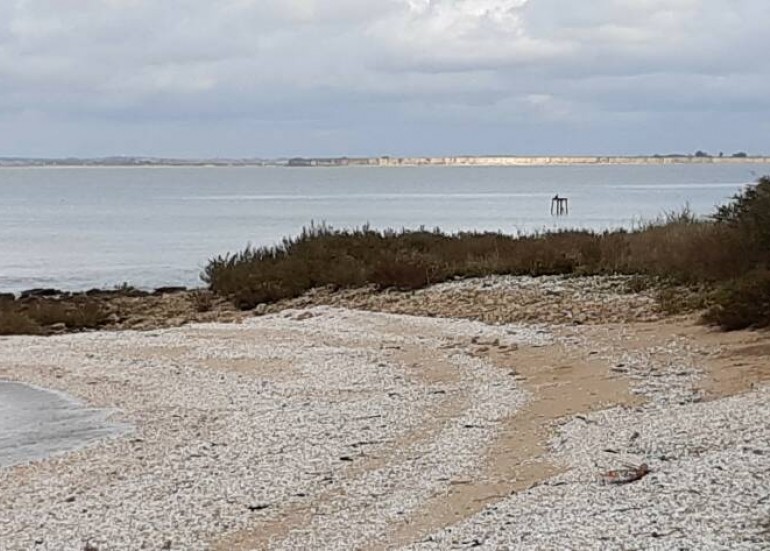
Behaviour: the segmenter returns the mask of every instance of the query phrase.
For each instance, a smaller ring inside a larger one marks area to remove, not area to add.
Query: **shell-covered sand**
[[[0,470],[0,550],[163,549],[461,549],[762,549],[770,547],[770,343],[767,333],[716,333],[687,318],[671,319],[655,313],[651,299],[622,293],[613,282],[593,281],[589,289],[561,279],[495,278],[442,285],[412,299],[421,312],[378,312],[307,304],[230,324],[211,323],[139,332],[101,332],[42,337],[0,337],[0,377],[65,392],[94,408],[114,410],[113,421],[130,425],[131,431],[80,450]],[[545,300],[525,305],[545,315],[514,322],[494,312],[520,312],[526,286]],[[629,484],[609,484],[609,472],[644,463],[651,469],[649,475]],[[491,292],[487,316],[462,315],[462,299]],[[428,306],[423,296],[440,296],[451,312]],[[578,302],[592,308],[572,308],[567,316],[563,305]]]

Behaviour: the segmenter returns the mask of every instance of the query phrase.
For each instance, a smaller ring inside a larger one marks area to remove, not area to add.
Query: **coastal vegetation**
[[[669,313],[702,310],[704,321],[729,330],[751,327],[770,327],[770,177],[763,177],[705,219],[696,217],[686,208],[634,229],[598,233],[578,230],[519,235],[492,233],[446,234],[437,229],[379,231],[368,227],[339,230],[322,224],[306,227],[301,234],[270,247],[253,247],[211,259],[201,275],[210,288],[188,291],[182,288],[161,288],[151,293],[127,287],[83,293],[64,293],[53,290],[33,290],[18,298],[0,294],[0,334],[48,334],[105,328],[142,328],[179,325],[186,322],[237,319],[236,308],[242,310],[297,297],[316,287],[326,291],[365,288],[411,291],[449,280],[494,275],[565,276],[626,275],[628,292],[654,293],[660,308]]]
[[[76,296],[63,299],[59,298],[33,297],[22,300],[0,300],[0,335],[19,334],[41,334],[50,332],[51,328],[72,331],[98,328],[106,324],[109,318],[109,312],[101,301],[87,296]]]
[[[715,212],[709,219],[697,219],[687,208],[630,231],[565,231],[513,236],[496,233],[470,233],[446,234],[438,230],[376,230],[369,227],[340,230],[323,225],[311,225],[299,235],[269,247],[248,247],[241,252],[216,257],[208,263],[202,277],[213,292],[226,297],[242,309],[297,296],[315,287],[350,288],[368,285],[409,291],[452,279],[492,275],[576,275],[631,274],[643,276],[663,289],[669,283],[686,284],[697,290],[697,307],[708,306],[705,319],[726,329],[770,326],[770,178],[764,177]]]
[[[26,334],[35,335],[46,335],[97,329],[143,329],[178,326],[190,322],[231,321],[239,316],[231,303],[205,289],[189,290],[178,287],[163,287],[152,292],[142,291],[125,284],[109,290],[94,289],[83,293],[72,293],[49,289],[39,289],[27,291],[18,298],[10,294],[0,294],[0,335]]]

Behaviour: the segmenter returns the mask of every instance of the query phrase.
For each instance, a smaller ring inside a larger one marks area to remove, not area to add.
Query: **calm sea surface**
[[[598,229],[632,226],[688,204],[697,214],[707,214],[759,175],[770,172],[770,165],[721,165],[469,168],[200,168],[68,168],[0,169],[0,291],[15,291],[35,287],[54,287],[72,290],[113,286],[125,282],[142,287],[169,285],[200,286],[199,275],[208,258],[252,244],[269,244],[300,231],[304,224],[323,221],[335,227],[353,227],[368,223],[377,228],[439,227],[444,230],[484,230],[516,232],[572,227]],[[570,199],[570,216],[556,219],[549,215],[550,198],[557,193]]]

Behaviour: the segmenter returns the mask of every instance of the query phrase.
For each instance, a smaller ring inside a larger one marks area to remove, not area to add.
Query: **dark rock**
[[[248,505],[247,508],[248,510],[253,512],[258,511],[264,510],[270,507],[270,504],[266,504],[262,503],[264,504],[260,504]]]
[[[59,296],[64,294],[61,290],[50,288],[35,288],[27,290],[21,292],[20,298],[41,297],[48,297]]]
[[[116,293],[113,291],[109,291],[96,288],[93,288],[88,290],[83,294],[90,297],[105,296],[111,295]]]
[[[175,294],[185,292],[187,291],[187,288],[182,286],[168,286],[156,288],[152,294],[157,296],[161,295],[170,294]]]
[[[125,297],[129,297],[133,298],[138,297],[145,297],[151,295],[146,291],[141,290],[131,287],[124,287],[116,289],[104,289],[94,288],[85,292],[85,295],[90,297],[97,298]]]

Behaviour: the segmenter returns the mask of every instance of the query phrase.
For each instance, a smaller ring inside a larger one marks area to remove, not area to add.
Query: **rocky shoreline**
[[[114,330],[148,330],[166,327],[178,327],[188,323],[239,322],[250,316],[276,313],[284,310],[317,306],[331,306],[361,310],[432,317],[461,318],[492,324],[521,323],[591,324],[660,320],[668,315],[653,284],[645,283],[638,290],[639,276],[602,276],[580,277],[548,276],[537,277],[515,276],[492,276],[454,281],[415,291],[379,290],[373,287],[345,290],[322,288],[311,290],[299,298],[259,305],[250,311],[240,311],[229,301],[205,289],[188,289],[180,287],[160,288],[150,292],[133,289],[93,290],[81,293],[70,293],[52,289],[35,289],[23,292],[19,297],[8,294],[0,296],[0,304],[13,304],[18,310],[56,304],[67,310],[89,305],[99,310],[99,320],[87,329]],[[44,334],[58,334],[83,330],[61,322],[42,327]],[[681,286],[671,291],[685,296],[691,291]]]
[[[48,335],[78,332],[85,330],[147,330],[164,327],[176,327],[189,323],[221,322],[226,323],[241,320],[246,314],[237,310],[230,302],[205,289],[188,289],[181,287],[165,287],[150,292],[130,288],[111,290],[94,289],[86,292],[65,292],[54,289],[34,289],[23,292],[18,296],[10,294],[0,295],[0,314],[7,311],[23,315],[30,313],[35,322],[40,319],[39,326],[32,328],[35,332]]]

